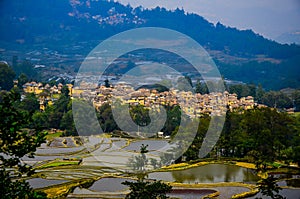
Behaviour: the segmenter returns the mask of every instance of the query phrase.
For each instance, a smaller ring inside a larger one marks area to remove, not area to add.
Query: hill
[[[300,45],[283,45],[266,39],[250,30],[240,30],[226,26],[220,23],[214,25],[198,15],[184,12],[184,10],[178,9],[171,11],[164,8],[146,9],[139,7],[134,9],[128,5],[123,5],[116,2],[100,0],[89,0],[85,1],[71,0],[40,0],[14,1],[2,0],[0,4],[0,59],[11,62],[13,56],[19,60],[28,59],[36,65],[48,66],[42,72],[47,74],[40,78],[50,77],[49,75],[64,72],[74,74],[78,68],[83,58],[101,41],[115,34],[132,28],[153,26],[173,29],[188,35],[201,44],[210,54],[217,64],[221,73],[225,78],[250,83],[261,84],[268,89],[281,89],[287,87],[300,88],[300,66]]]

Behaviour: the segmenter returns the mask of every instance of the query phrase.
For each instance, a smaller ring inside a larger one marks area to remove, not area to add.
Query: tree
[[[146,126],[151,122],[150,119],[149,114],[149,110],[144,107],[145,106],[139,105],[135,105],[130,107],[130,114],[132,118],[135,123],[141,126]]]
[[[259,84],[256,90],[256,96],[255,97],[258,103],[262,103],[262,99],[265,93],[264,89],[263,89],[261,84]]]
[[[293,103],[291,99],[285,94],[279,91],[280,92],[275,91],[272,91],[265,93],[262,98],[262,103],[270,107],[279,108],[291,108],[293,107]]]
[[[60,111],[59,111],[55,108],[52,106],[51,107],[47,107],[46,110],[47,122],[48,128],[54,128],[58,129],[60,127],[60,123],[62,119],[64,113]]]
[[[192,160],[198,159],[199,157],[199,151],[203,143],[203,140],[207,132],[211,118],[210,116],[206,115],[199,119],[201,120],[194,119],[194,120],[189,122],[185,129],[182,130],[179,135],[179,140],[182,140],[181,144],[186,146],[186,144],[190,143],[192,138],[192,143],[184,154],[184,157],[185,155],[187,161]],[[197,132],[194,138],[191,133],[194,132],[196,127],[197,128]]]
[[[104,132],[111,132],[115,130],[118,130],[118,127],[113,117],[113,115],[111,105],[110,106],[107,102],[100,107],[100,109],[98,113],[97,111],[97,115],[100,125]]]
[[[12,66],[13,68],[17,67],[18,60],[18,56],[14,55],[12,58]]]
[[[38,111],[34,112],[32,117],[33,119],[32,126],[39,129],[42,128],[58,128],[62,127],[64,129],[68,131],[68,134],[73,133],[75,133],[75,127],[73,121],[72,113],[71,109],[72,103],[71,99],[69,95],[69,91],[67,86],[63,86],[61,92],[61,94],[59,98],[54,104],[55,105],[48,105],[43,113]],[[28,110],[32,110],[34,99],[35,98],[33,94],[28,94],[26,95],[31,96],[28,100],[30,99],[30,103],[26,104],[25,105],[22,101],[21,103],[21,107],[30,108],[32,108]],[[45,92],[47,91],[42,91],[44,92],[40,93],[40,97],[45,97],[49,95],[50,94]]]
[[[258,184],[259,189],[262,194],[262,195],[271,197],[273,199],[286,199],[286,198],[280,195],[279,192],[282,188],[280,188],[276,182],[277,179],[275,178],[272,175],[265,179],[262,179]],[[255,198],[258,199],[263,199],[261,198]]]
[[[18,75],[22,74],[23,73],[27,75],[30,79],[36,79],[37,75],[37,71],[34,69],[34,65],[28,60],[23,60],[22,63],[14,65],[13,66],[14,70],[17,74]]]
[[[21,73],[18,78],[18,87],[21,88],[22,88],[23,85],[29,81],[29,80],[26,74],[22,73]]]
[[[33,120],[31,124],[31,127],[35,129],[45,129],[49,128],[48,115],[48,111],[47,113],[48,108],[47,107],[46,112],[42,112],[38,111],[34,112],[32,116],[32,120]]]
[[[0,95],[0,121],[1,119],[0,128],[0,171],[1,197],[10,199],[19,198],[45,198],[46,196],[44,193],[36,192],[29,186],[29,184],[20,178],[23,174],[30,176],[33,172],[32,168],[21,161],[21,158],[27,154],[29,157],[33,157],[35,151],[38,146],[45,141],[45,133],[33,132],[35,131],[26,128],[31,119],[27,111],[18,110],[15,105],[20,99],[20,95],[12,91],[10,92],[2,92]]]
[[[68,136],[72,135],[74,136],[78,136],[74,122],[72,110],[67,111],[69,112],[64,113],[64,114],[60,123],[60,128],[64,130],[66,130],[66,135]]]
[[[298,164],[299,167],[300,165],[300,115],[294,115],[293,118],[293,125],[292,129],[294,129],[294,134],[292,138],[292,143],[290,148],[290,152],[291,153],[287,154],[288,159],[289,159],[293,162]]]
[[[148,160],[146,156],[146,153],[148,153],[148,148],[147,150],[148,145],[146,145],[142,144],[140,148],[140,155],[136,156],[132,156],[134,157],[130,158],[129,163],[128,165],[135,171],[139,173],[144,173],[146,169],[145,167],[147,166],[148,162]]]
[[[281,151],[286,148],[290,145],[290,139],[293,133],[290,127],[292,125],[292,121],[287,114],[283,113],[279,113],[277,110],[273,110],[269,108],[263,108],[259,109],[255,109],[246,111],[241,122],[242,132],[247,134],[244,145],[245,154],[247,152],[249,156],[253,158],[257,168],[264,169],[266,168],[268,163],[272,163],[274,160],[278,159]]]
[[[230,93],[234,93],[237,94],[238,98],[245,97],[251,95],[251,92],[249,87],[248,86],[248,85],[241,84],[237,84],[235,85],[231,85],[229,88]]]
[[[104,82],[104,86],[107,88],[111,87],[110,86],[109,80],[107,78]]]
[[[300,111],[300,90],[297,90],[293,92],[291,96],[292,98],[293,105],[295,109],[295,111]]]
[[[148,152],[147,145],[142,144],[141,148],[140,146],[140,151],[141,155],[135,157],[135,163],[138,168],[139,173],[138,174],[138,180],[135,182],[126,181],[121,183],[127,186],[128,186],[131,191],[131,192],[127,194],[125,198],[128,199],[164,199],[169,198],[165,195],[170,192],[171,192],[172,188],[173,187],[160,181],[156,181],[152,182],[148,181],[145,181],[145,178],[146,174],[144,168],[148,161],[145,154]]]
[[[193,85],[190,77],[189,76],[185,76],[183,77],[179,77],[177,81],[177,89],[179,89],[181,91],[192,91],[192,89]]]
[[[166,106],[167,114],[167,118],[164,126],[162,131],[167,135],[171,135],[171,134],[176,128],[176,127],[180,125],[182,113],[179,105],[174,105],[176,106]]]
[[[241,125],[249,137],[248,136],[247,142],[248,142],[245,146],[249,149],[248,155],[252,157],[256,166],[256,172],[267,172],[267,165],[274,163],[274,161],[279,159],[282,150],[287,149],[290,144],[290,139],[293,135],[293,130],[290,129],[293,124],[293,122],[289,116],[284,113],[280,113],[276,110],[273,110],[269,108],[258,109],[250,110],[245,113],[244,118]],[[257,183],[260,191],[262,195],[270,197],[273,199],[286,199],[278,193],[281,189],[276,182],[278,179],[271,175],[264,179],[263,179]]]
[[[25,110],[31,113],[35,112],[35,111],[39,110],[39,103],[38,99],[34,93],[27,93],[26,92],[25,97],[20,103],[20,109]]]
[[[160,181],[151,182],[147,181],[142,181],[138,180],[137,182],[132,182],[126,181],[121,183],[130,187],[128,188],[132,191],[128,194],[127,194],[125,198],[128,199],[163,199],[170,198],[165,195],[170,192],[171,192],[172,188],[171,186]]]
[[[99,134],[99,122],[95,117],[94,119],[95,113],[95,108],[91,105],[89,101],[86,101],[82,99],[73,99],[72,102],[72,111],[73,119],[76,125],[76,129],[79,135],[82,136],[96,135]]]
[[[208,94],[209,93],[208,88],[205,82],[203,83],[199,81],[196,83],[196,85],[195,92],[198,93],[203,94],[201,95]]]
[[[71,99],[69,95],[69,91],[67,87],[68,86],[63,86],[61,92],[61,94],[58,100],[55,102],[54,107],[54,111],[57,112],[61,113],[62,114],[68,111],[69,109],[70,111],[71,105]]]
[[[70,98],[69,94],[70,92],[68,86],[64,85],[63,87],[62,85],[61,94],[62,95],[66,97],[66,98]]]
[[[13,86],[13,82],[15,75],[15,73],[11,67],[9,67],[9,65],[3,62],[0,62],[0,90],[10,90]]]
[[[235,112],[229,112],[229,110],[226,114],[226,118],[222,132],[219,140],[216,146],[219,149],[220,155],[227,157],[241,157],[245,154],[242,154],[243,141],[245,140],[245,133],[244,135],[242,131],[240,131],[240,123],[243,115],[239,113]]]
[[[295,147],[294,148],[292,156],[293,160],[294,161],[298,164],[299,167],[300,165],[300,145]]]

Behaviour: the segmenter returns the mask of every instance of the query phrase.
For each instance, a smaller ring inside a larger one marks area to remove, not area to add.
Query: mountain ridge
[[[300,46],[294,44],[290,45],[283,45],[265,38],[251,30],[239,30],[235,28],[227,27],[220,23],[215,25],[209,22],[199,15],[185,12],[184,10],[178,9],[171,11],[164,8],[157,7],[153,9],[145,9],[141,7],[133,8],[128,5],[126,6],[117,2],[107,1],[102,1],[54,0],[50,2],[46,0],[37,1],[29,0],[25,3],[5,0],[0,3],[0,27],[3,31],[0,34],[0,40],[1,48],[20,51],[20,55],[36,49],[50,48],[60,52],[56,54],[69,54],[74,57],[78,53],[84,57],[94,47],[103,40],[117,33],[134,28],[143,27],[160,27],[169,28],[184,33],[199,42],[212,56],[218,65],[221,72],[225,78],[242,81],[248,83],[262,84],[265,88],[272,89],[279,89],[283,87],[287,87],[300,88],[300,79],[295,76],[299,71],[297,68],[300,58]],[[8,59],[12,53],[2,53],[2,58]],[[74,50],[74,46],[81,46],[81,50]],[[64,67],[73,67],[66,64]],[[246,71],[247,75],[241,76]],[[252,72],[252,76],[247,74]],[[280,80],[280,84],[276,83]]]

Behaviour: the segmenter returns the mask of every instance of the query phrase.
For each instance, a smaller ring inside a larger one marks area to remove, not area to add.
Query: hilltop
[[[33,70],[40,70],[38,78],[45,79],[55,75],[66,73],[74,76],[84,57],[100,42],[117,33],[134,28],[151,26],[169,28],[184,33],[197,41],[208,51],[215,61],[222,75],[228,79],[249,83],[262,84],[265,89],[280,89],[288,87],[300,88],[299,68],[300,58],[300,46],[294,44],[290,45],[283,45],[267,39],[251,30],[239,30],[219,23],[213,24],[197,14],[187,13],[183,10],[179,9],[171,11],[164,8],[146,9],[141,7],[133,8],[129,5],[123,5],[117,2],[98,0],[84,1],[52,0],[54,1],[43,0],[37,1],[29,0],[25,2],[5,1],[0,2],[0,48],[0,60],[9,61],[15,68],[16,63],[12,63],[12,57],[15,56],[15,61],[20,63],[24,59],[28,59],[35,66],[40,66]],[[21,68],[18,72],[23,72]]]

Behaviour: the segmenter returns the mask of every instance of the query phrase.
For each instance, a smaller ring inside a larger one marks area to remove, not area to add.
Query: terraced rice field
[[[65,137],[53,138],[48,143],[44,144],[37,150],[35,158],[24,157],[23,160],[37,168],[35,176],[27,181],[35,188],[48,190],[48,194],[54,186],[55,192],[62,187],[72,187],[74,182],[73,192],[68,194],[68,198],[99,198],[103,197],[110,198],[124,198],[129,189],[120,183],[126,180],[124,178],[132,169],[129,163],[133,161],[134,157],[140,156],[140,146],[143,144],[148,146],[149,153],[146,154],[148,158],[152,158],[160,161],[161,150],[167,145],[167,140],[131,140],[120,138],[109,138],[102,136],[91,136],[78,138]],[[192,191],[182,192],[182,190],[172,194],[182,198],[184,194],[188,196],[187,198],[199,198],[204,195],[218,190],[220,194],[218,198],[222,199],[229,198],[234,195],[249,191],[248,187],[228,185],[226,186],[202,188],[203,192]],[[222,176],[226,170],[233,172],[233,170],[227,167],[219,171],[218,175],[213,177],[216,182],[224,181],[228,181],[232,182],[239,181],[248,183],[250,178],[238,177],[237,179],[235,176],[247,174],[252,176],[251,169],[239,168],[232,175],[226,176]],[[198,169],[194,168],[189,170],[175,171],[175,174],[170,177],[170,181],[178,180],[182,174],[188,179],[182,180],[187,184],[197,184],[203,177],[194,175],[193,171]],[[285,194],[290,194],[294,197],[296,193],[299,193],[300,189],[285,189],[281,192]],[[166,180],[169,176],[160,176],[160,173],[150,173],[148,177],[152,178]],[[78,182],[88,180],[90,184],[84,186],[85,188],[79,188]],[[210,176],[204,175],[206,181],[210,179]],[[213,166],[206,165],[210,169],[215,170]],[[144,169],[154,169],[151,166]],[[58,165],[51,167],[47,167],[47,164],[51,166]],[[284,182],[281,182],[283,186],[285,186]],[[201,169],[205,168],[202,164]]]

